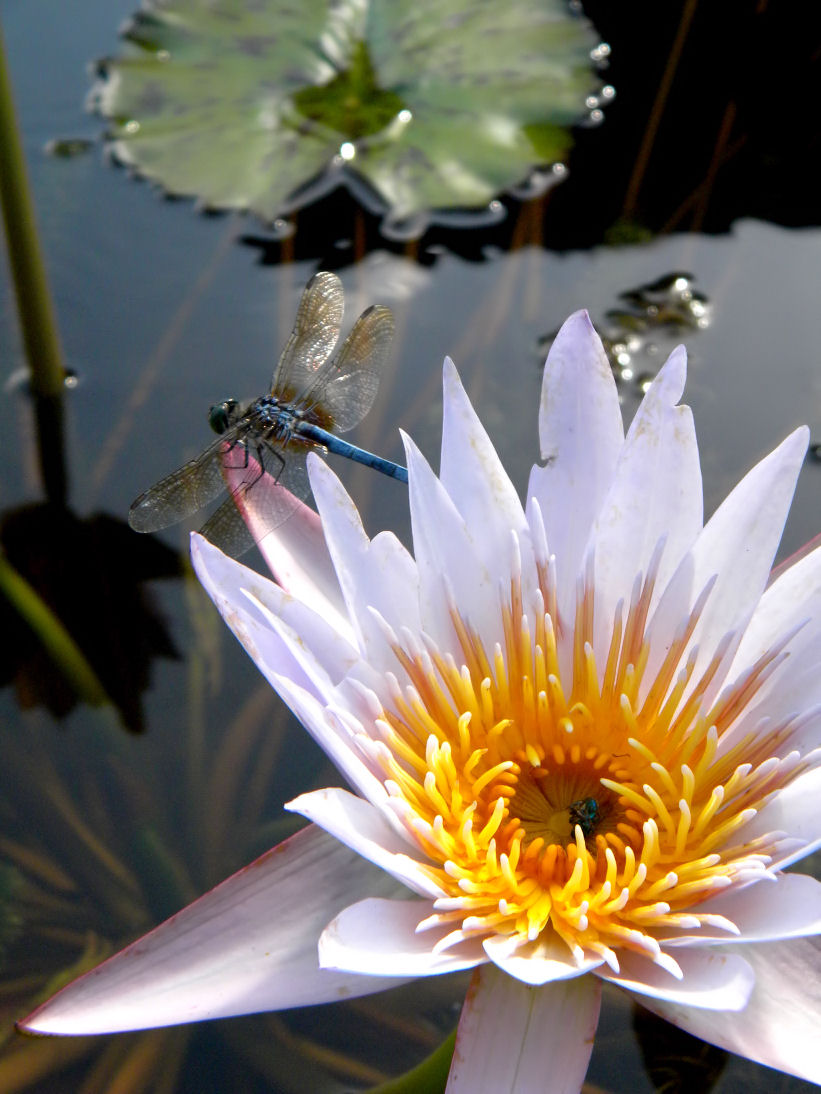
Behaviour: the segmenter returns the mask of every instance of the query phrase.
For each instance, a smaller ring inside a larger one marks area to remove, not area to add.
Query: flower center
[[[753,736],[730,732],[763,680],[779,663],[778,650],[771,651],[707,710],[704,698],[727,647],[722,648],[697,680],[691,658],[681,662],[709,592],[679,630],[653,680],[642,681],[650,650],[645,632],[654,574],[639,583],[625,619],[617,611],[606,661],[600,673],[593,654],[594,582],[581,590],[572,628],[559,619],[548,575],[543,571],[532,620],[523,612],[521,588],[516,580],[502,609],[503,638],[490,653],[454,607],[451,616],[459,644],[458,657],[443,653],[429,640],[393,639],[393,648],[409,682],[403,688],[393,681],[392,702],[378,721],[382,741],[373,756],[408,832],[430,864],[430,874],[444,893],[424,927],[446,927],[445,946],[470,936],[504,935],[524,946],[546,933],[562,939],[575,956],[597,954],[617,970],[619,947],[643,953],[678,976],[678,964],[661,950],[660,941],[708,924],[734,931],[734,925],[704,907],[717,890],[764,875],[776,837],[745,841],[740,834],[766,797],[802,767],[786,746],[795,727],[787,724]]]

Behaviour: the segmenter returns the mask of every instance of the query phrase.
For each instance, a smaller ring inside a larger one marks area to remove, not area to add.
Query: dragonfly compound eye
[[[230,399],[219,404],[213,405],[209,411],[209,424],[213,431],[218,434],[222,434],[228,430],[233,421],[237,404],[235,400]]]

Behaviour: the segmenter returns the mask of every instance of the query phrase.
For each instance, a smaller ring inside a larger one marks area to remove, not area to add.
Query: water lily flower
[[[410,978],[474,968],[457,1035],[448,1092],[579,1091],[587,1068],[604,980],[634,993],[652,1010],[701,1038],[773,1067],[821,1084],[821,884],[785,868],[821,844],[821,550],[814,550],[770,581],[770,572],[808,439],[800,428],[751,470],[704,525],[699,460],[691,412],[682,404],[685,350],[675,350],[648,391],[625,438],[612,371],[585,312],[567,320],[548,357],[539,410],[542,465],[533,467],[523,508],[450,363],[446,361],[443,442],[439,477],[407,438],[413,556],[388,532],[369,539],[339,479],[316,457],[310,475],[322,525],[304,512],[267,538],[263,546],[279,586],[194,539],[197,573],[237,637],[351,786],[303,794],[289,805],[313,824],[60,993],[25,1021],[27,1030],[74,1034],[136,1028],[312,1003],[373,991]]]

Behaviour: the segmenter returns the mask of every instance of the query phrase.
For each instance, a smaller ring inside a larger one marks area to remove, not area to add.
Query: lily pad
[[[207,207],[249,209],[271,222],[343,182],[367,205],[387,215],[389,226],[413,234],[449,209],[486,211],[494,195],[530,181],[537,167],[560,163],[572,145],[569,127],[589,113],[600,84],[591,60],[599,41],[593,26],[561,0],[490,2],[483,0],[300,0],[148,0],[122,32],[127,44],[124,56],[100,62],[90,106],[111,121],[109,136],[115,156],[172,193],[198,196]]]

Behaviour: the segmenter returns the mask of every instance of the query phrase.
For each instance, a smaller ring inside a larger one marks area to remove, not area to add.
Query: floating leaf
[[[206,206],[248,208],[270,222],[343,182],[362,200],[388,217],[386,227],[412,234],[449,209],[485,211],[494,195],[532,180],[536,167],[560,163],[572,144],[568,127],[597,105],[592,61],[599,40],[590,22],[570,12],[566,0],[501,4],[477,0],[346,0],[289,4],[281,0],[148,0],[123,31],[128,44],[125,56],[100,63],[90,105],[111,121],[109,135],[115,156],[174,193],[197,195]]]

